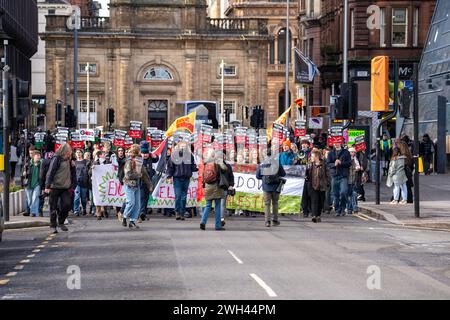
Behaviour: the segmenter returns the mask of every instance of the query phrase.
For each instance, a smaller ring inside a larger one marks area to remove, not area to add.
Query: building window
[[[380,13],[380,47],[385,47],[386,45],[386,39],[385,35],[386,31],[386,26],[385,9],[383,8],[381,8]]]
[[[413,25],[413,46],[416,47],[418,46],[419,30],[418,32],[419,18],[419,8],[415,7],[417,8],[414,8]]]
[[[393,12],[392,19],[392,46],[407,46],[407,32],[408,28],[407,9],[405,8],[394,8],[392,12]]]
[[[80,107],[79,111],[82,112],[87,113],[87,100],[80,100]],[[89,112],[91,113],[95,113],[96,111],[96,100],[92,99],[90,99],[90,108]]]
[[[49,9],[48,11],[48,15],[55,15],[55,9]]]
[[[237,71],[236,65],[225,64],[224,69],[223,67],[224,72],[224,76],[227,77],[235,76],[237,75]],[[219,76],[222,76],[222,69],[219,65]]]
[[[284,28],[278,32],[278,63],[281,64],[285,64],[286,62],[286,29]],[[289,48],[288,46],[289,54],[289,63],[291,60],[291,56],[290,52],[291,48],[291,44],[292,34],[290,30],[289,32],[289,37],[288,42]]]
[[[274,64],[275,62],[275,41],[273,40],[270,41],[269,52],[269,62],[270,64]]]
[[[224,110],[230,110],[229,113],[232,114],[236,114],[236,101],[224,101]],[[220,103],[219,104],[220,106]]]
[[[87,63],[80,63],[79,66],[79,74],[87,74]],[[97,64],[93,63],[89,63],[89,73],[92,74],[96,74],[97,72]]]
[[[309,41],[308,53],[308,57],[311,59],[313,59],[314,43],[314,38],[310,38]]]
[[[355,23],[354,10],[351,10],[350,14],[351,18],[351,27],[350,42],[351,48],[354,48],[355,46]]]
[[[144,75],[144,80],[173,80],[173,77],[171,73],[166,69],[162,67],[151,67]]]
[[[314,2],[315,2],[314,0],[310,0],[309,3],[309,16],[312,17],[314,16]]]

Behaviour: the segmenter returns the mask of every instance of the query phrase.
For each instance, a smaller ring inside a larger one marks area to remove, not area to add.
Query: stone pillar
[[[119,85],[117,99],[117,108],[116,113],[118,116],[118,126],[122,128],[129,126],[129,122],[134,112],[132,112],[133,108],[131,98],[131,74],[130,65],[131,53],[129,47],[129,41],[128,43],[128,47],[122,47],[120,51],[119,58],[119,80],[118,78]]]

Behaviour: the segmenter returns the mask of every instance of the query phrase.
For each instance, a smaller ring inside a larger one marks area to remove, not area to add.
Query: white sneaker
[[[399,204],[398,203],[398,201],[394,200],[393,200],[389,203],[393,205]]]
[[[403,201],[398,202],[403,205],[408,203],[407,202],[406,200],[401,200]]]

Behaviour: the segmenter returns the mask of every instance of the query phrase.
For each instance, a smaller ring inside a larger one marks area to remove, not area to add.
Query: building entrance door
[[[166,131],[167,129],[167,122],[168,100],[148,100],[148,121],[149,127],[157,127],[158,129]]]

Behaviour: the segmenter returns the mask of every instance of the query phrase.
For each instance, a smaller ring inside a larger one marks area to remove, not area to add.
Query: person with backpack
[[[270,214],[270,207],[272,203],[272,212],[273,214],[272,225],[275,226],[281,225],[278,219],[278,204],[282,183],[281,177],[285,177],[286,173],[277,156],[273,157],[270,154],[270,150],[263,160],[257,167],[256,174],[256,178],[262,181],[262,186],[264,197],[265,207],[264,211],[265,217],[265,227],[271,227]]]
[[[208,217],[211,210],[213,200],[215,205],[214,209],[215,213],[215,231],[221,231],[226,229],[222,226],[221,217],[222,213],[221,208],[221,200],[224,196],[224,191],[223,187],[229,182],[223,184],[222,188],[220,184],[221,173],[226,180],[225,172],[229,169],[223,160],[223,156],[217,156],[214,149],[211,148],[207,150],[203,173],[203,178],[204,196],[207,204],[203,210],[200,226],[200,230],[205,230]]]
[[[184,141],[180,142],[174,147],[168,162],[166,173],[168,178],[173,178],[173,184],[175,192],[175,212],[176,220],[185,220],[184,216],[186,209],[187,194],[191,177],[193,173],[198,171],[191,149]]]
[[[153,163],[157,163],[160,157],[151,155],[150,150],[150,146],[148,141],[142,141],[140,145],[141,149],[141,155],[143,159],[143,169],[146,169],[151,182],[155,171],[152,166]],[[147,206],[150,196],[154,189],[149,189],[146,184],[141,182],[141,198],[140,217],[138,221],[139,222],[145,221],[148,210]]]
[[[315,150],[311,152],[311,160],[306,171],[305,178],[305,185],[308,185],[309,195],[311,199],[311,204],[312,222],[316,223],[321,221],[321,214],[324,208],[324,204],[326,203],[326,192],[330,187],[331,181],[331,177],[328,169],[325,163],[322,158],[322,155],[320,151]]]
[[[339,140],[334,143],[334,149],[328,153],[327,162],[327,166],[330,172],[332,179],[332,189],[334,194],[333,198],[336,217],[338,217],[345,214],[345,210],[347,201],[348,193],[348,184],[349,168],[352,163],[350,154],[347,149],[342,148],[342,144]]]
[[[71,190],[75,189],[76,181],[76,170],[71,160],[72,156],[72,149],[69,144],[65,143],[59,148],[52,160],[46,176],[45,189],[45,193],[49,194],[50,212],[50,226],[54,233],[57,233],[57,221],[61,230],[68,231],[68,229],[64,224],[65,221],[72,206],[71,197]]]
[[[82,208],[82,214],[84,217],[87,213],[87,199],[89,188],[89,175],[88,173],[89,169],[89,165],[88,161],[83,158],[83,154],[81,149],[77,149],[75,153],[76,158],[75,162],[76,174],[76,184],[74,200],[73,212],[78,216],[80,216],[80,201]]]
[[[140,146],[136,144],[131,146],[130,157],[126,160],[124,168],[124,190],[126,197],[126,205],[123,217],[122,225],[127,228],[127,219],[129,219],[128,225],[129,229],[139,229],[136,223],[139,216],[141,195],[140,194],[141,190],[140,186],[141,182],[145,182],[150,190],[151,188],[151,182],[147,172],[142,164],[144,162],[140,156]]]

